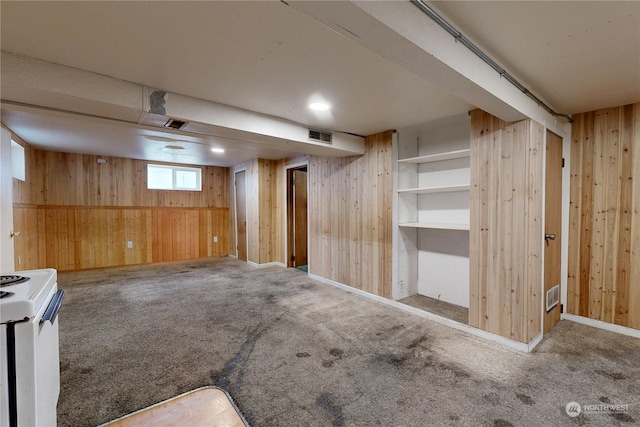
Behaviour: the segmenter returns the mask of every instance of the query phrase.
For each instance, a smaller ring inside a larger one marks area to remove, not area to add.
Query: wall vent
[[[559,301],[559,290],[560,286],[561,285],[557,284],[556,285],[549,289],[546,293],[546,309],[547,313],[549,311],[557,305]]]
[[[329,132],[317,130],[309,129],[309,139],[327,144],[332,144],[332,134]]]
[[[174,129],[178,130],[183,128],[186,124],[186,122],[181,120],[175,119],[170,118],[164,125],[165,127]]]

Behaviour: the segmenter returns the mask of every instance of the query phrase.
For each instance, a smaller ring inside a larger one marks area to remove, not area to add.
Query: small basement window
[[[12,138],[11,143],[11,152],[12,160],[11,164],[12,168],[12,174],[13,178],[23,181],[25,181],[26,173],[25,155],[25,151],[24,147],[16,142]]]
[[[175,190],[192,191],[201,191],[201,169],[182,166],[169,166],[165,165],[147,164],[147,189]]]

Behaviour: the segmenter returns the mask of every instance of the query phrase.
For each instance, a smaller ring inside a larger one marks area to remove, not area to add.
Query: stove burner
[[[2,287],[22,283],[27,281],[31,279],[28,277],[21,276],[15,275],[3,275],[1,276],[0,277],[0,287]]]
[[[0,299],[4,298],[5,297],[13,295],[13,293],[12,292],[0,291]]]

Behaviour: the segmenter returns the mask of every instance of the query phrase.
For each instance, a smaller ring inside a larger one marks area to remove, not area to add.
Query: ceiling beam
[[[457,43],[453,37],[410,2],[373,2],[369,1],[313,2],[292,0],[288,4],[365,47],[419,75],[430,82],[447,90],[464,100],[508,122],[518,121],[528,117],[564,133],[568,132],[569,125],[550,114],[500,76],[483,61],[461,44]]]

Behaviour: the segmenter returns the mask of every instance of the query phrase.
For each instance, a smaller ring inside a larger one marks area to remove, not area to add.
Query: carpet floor
[[[68,291],[60,315],[61,390],[58,406],[58,426],[95,426],[188,391],[212,384],[229,392],[251,426],[534,426],[631,425],[640,423],[640,340],[564,320],[530,354],[521,353],[374,301],[313,280],[300,270],[275,267],[257,269],[229,257],[149,266],[118,268],[59,274],[59,287]],[[582,412],[571,418],[565,409],[570,402],[580,403]]]

